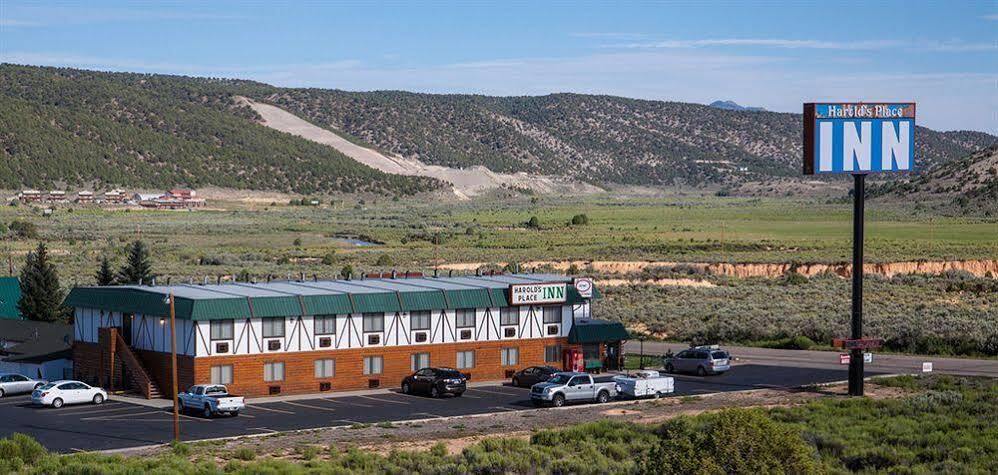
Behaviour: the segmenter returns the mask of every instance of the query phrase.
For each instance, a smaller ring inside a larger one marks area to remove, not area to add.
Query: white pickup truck
[[[179,408],[181,412],[188,410],[201,412],[207,419],[216,414],[225,414],[236,416],[245,407],[244,398],[240,396],[234,396],[229,394],[226,387],[222,385],[193,385],[185,392],[178,393]]]
[[[536,405],[550,404],[559,408],[569,402],[585,401],[590,402],[605,403],[616,397],[616,383],[609,378],[594,379],[589,373],[573,372],[561,372],[555,374],[545,382],[538,383],[532,386],[530,395],[532,402]]]

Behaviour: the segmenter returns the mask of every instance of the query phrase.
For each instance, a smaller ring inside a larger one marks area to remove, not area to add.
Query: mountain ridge
[[[0,146],[0,186],[11,187],[90,182],[106,185],[171,186],[175,184],[302,192],[371,191],[405,194],[441,188],[445,184],[429,178],[387,174],[363,165],[329,147],[263,127],[261,116],[235,99],[240,96],[277,107],[370,149],[430,165],[457,168],[484,167],[493,172],[563,176],[590,184],[706,186],[799,177],[801,115],[792,113],[728,111],[700,104],[569,93],[508,97],[454,94],[441,95],[398,91],[354,92],[326,89],[281,88],[254,81],[131,73],[117,73],[4,64],[0,66]],[[918,127],[916,150],[923,167],[955,160],[996,142],[994,135],[969,131],[938,132]]]

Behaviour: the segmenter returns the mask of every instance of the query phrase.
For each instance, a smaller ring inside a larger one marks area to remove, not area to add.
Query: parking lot
[[[498,384],[470,387],[463,397],[439,399],[389,392],[365,395],[338,396],[333,393],[313,398],[261,403],[248,402],[245,410],[237,417],[203,418],[194,414],[181,415],[182,438],[186,441],[304,429],[513,411],[533,410],[527,389]],[[17,432],[30,434],[51,450],[65,452],[116,449],[168,442],[172,437],[172,412],[111,399],[101,406],[83,405],[55,409],[32,406],[28,395],[18,395],[0,399],[0,437]],[[843,380],[845,371],[837,370],[744,364],[723,375],[702,377],[681,375],[676,377],[676,396],[776,387],[792,387]]]

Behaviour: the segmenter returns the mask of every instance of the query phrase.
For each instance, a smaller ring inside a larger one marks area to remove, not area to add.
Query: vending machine
[[[563,355],[563,366],[565,371],[582,372],[585,370],[584,360],[582,350],[575,348],[569,348],[564,350]]]

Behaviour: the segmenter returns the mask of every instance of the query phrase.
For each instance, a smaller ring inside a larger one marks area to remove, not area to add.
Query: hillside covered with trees
[[[237,106],[232,90],[253,84],[227,80],[197,79],[172,76],[94,72],[59,68],[24,67],[5,64],[0,67],[0,188],[42,187],[54,184],[106,186],[146,186],[163,188],[176,185],[196,187],[209,185],[245,189],[275,190],[301,193],[369,191],[404,194],[437,188],[442,184],[426,178],[391,175],[366,167],[328,147],[270,129],[256,123],[256,116],[249,108]]]
[[[800,177],[802,121],[800,114],[725,110],[699,104],[642,100],[600,95],[558,94],[542,96],[494,97],[471,95],[437,95],[390,91],[376,92],[351,92],[315,89],[283,89],[264,96],[259,88],[256,99],[275,104],[318,125],[342,132],[387,152],[435,164],[458,167],[483,165],[495,171],[567,174],[585,181],[651,185],[674,184],[734,183],[778,177]],[[995,143],[998,138],[978,131],[938,132],[920,127],[915,138],[920,167],[952,161]]]
[[[562,175],[597,184],[682,185],[724,184],[799,176],[801,117],[797,114],[724,110],[704,105],[576,94],[517,97],[421,94],[395,91],[362,92],[316,89],[285,89],[250,81],[144,74],[102,72],[2,64],[0,74],[0,188],[43,187],[55,184],[99,186],[214,186],[307,193],[370,191],[405,195],[444,186],[431,178],[389,175],[355,162],[329,147],[261,126],[258,114],[238,100],[239,95],[275,105],[318,125],[386,153],[417,159],[428,164],[461,167],[481,165],[497,172],[520,172]],[[978,132],[937,132],[920,127],[916,144],[921,167],[950,162],[996,143],[996,137]]]

